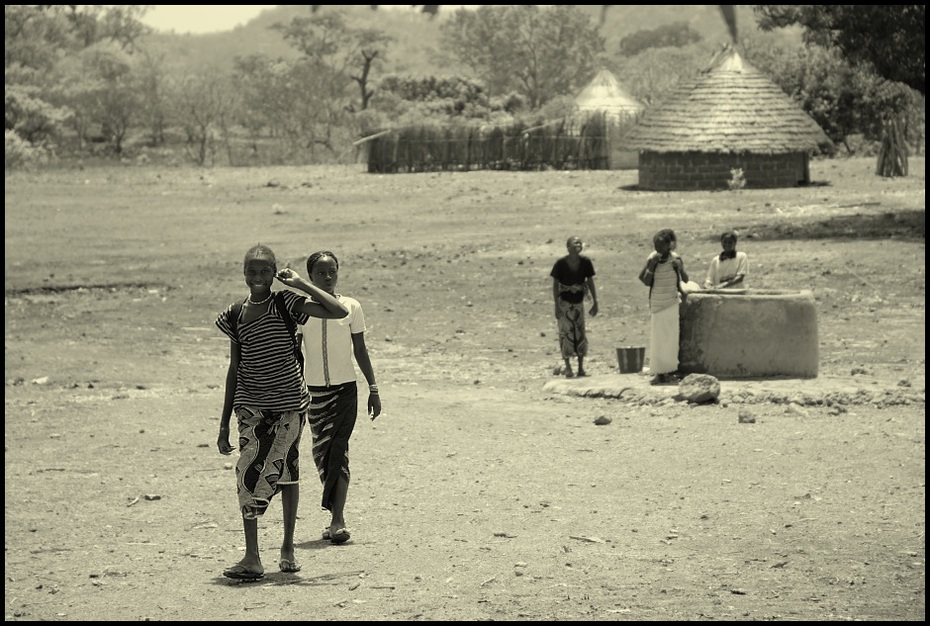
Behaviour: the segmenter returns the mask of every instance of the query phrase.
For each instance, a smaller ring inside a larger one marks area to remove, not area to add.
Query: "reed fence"
[[[567,118],[533,126],[523,123],[500,126],[459,125],[451,126],[422,125],[379,131],[358,142],[367,144],[368,173],[400,173],[483,170],[512,170],[525,171],[587,169],[610,169],[611,140],[610,123],[602,112],[579,120]]]

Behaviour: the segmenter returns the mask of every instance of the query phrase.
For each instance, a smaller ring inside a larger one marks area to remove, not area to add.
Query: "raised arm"
[[[332,295],[322,290],[303,278],[292,269],[286,268],[279,271],[274,277],[287,286],[303,291],[313,297],[315,301],[305,300],[303,304],[298,308],[303,312],[313,317],[332,319],[345,318],[348,314],[348,309]]]
[[[646,263],[641,271],[639,275],[639,280],[645,285],[651,287],[653,283],[654,273],[659,260],[659,254],[653,251],[647,259]]]

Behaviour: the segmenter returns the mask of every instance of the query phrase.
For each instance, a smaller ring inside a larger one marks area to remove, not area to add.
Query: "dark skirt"
[[[357,393],[357,385],[355,381],[328,387],[310,387],[311,399],[308,422],[311,430],[313,444],[312,453],[323,487],[321,507],[332,511],[331,501],[333,490],[341,476],[348,482],[350,477],[348,456],[349,442],[356,421],[358,400]]]

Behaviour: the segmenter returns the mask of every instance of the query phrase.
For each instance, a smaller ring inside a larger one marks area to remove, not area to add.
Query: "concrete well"
[[[814,296],[810,290],[794,291],[747,289],[708,290],[691,293],[680,305],[679,371],[686,373],[705,373],[720,377],[745,378],[772,376],[789,376],[814,379],[818,374],[819,354],[818,328]]]

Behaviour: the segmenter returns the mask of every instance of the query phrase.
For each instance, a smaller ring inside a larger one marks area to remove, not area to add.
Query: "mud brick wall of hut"
[[[662,152],[642,151],[639,156],[639,188],[651,190],[678,190],[727,189],[732,176],[731,169],[742,168],[747,188],[769,188],[792,187],[809,182],[809,156],[805,153],[772,154],[732,153]]]

